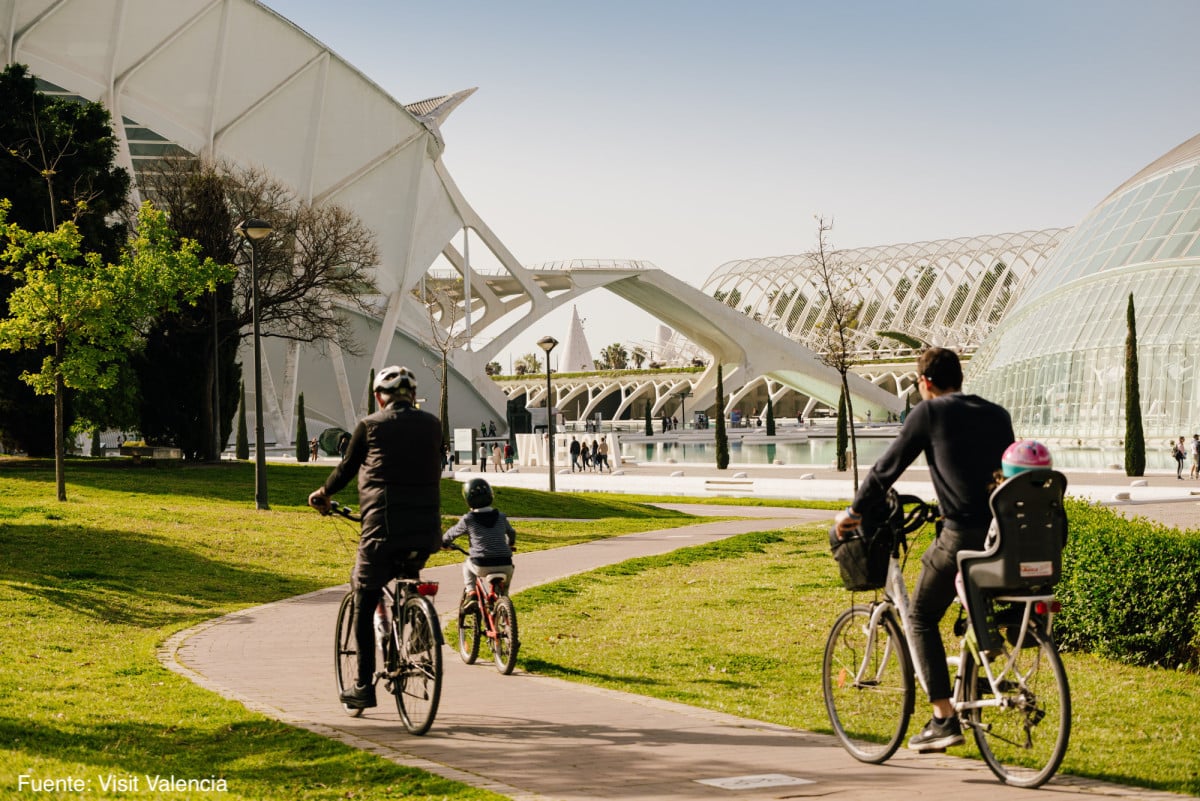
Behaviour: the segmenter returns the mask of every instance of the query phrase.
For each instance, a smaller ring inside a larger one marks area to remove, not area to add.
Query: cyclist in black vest
[[[989,497],[1006,448],[1015,440],[1009,412],[998,405],[961,391],[963,372],[956,352],[936,347],[924,351],[917,361],[918,389],[923,400],[909,412],[896,439],[870,470],[850,507],[834,518],[840,536],[856,529],[864,511],[883,503],[887,491],[916,458],[923,452],[945,525],[924,554],[912,601],[913,647],[927,681],[934,717],[907,745],[917,752],[939,750],[964,742],[951,700],[950,678],[939,623],[956,595],[957,554],[961,550],[982,550],[991,517]]]
[[[440,419],[415,407],[417,381],[407,367],[388,366],[377,374],[374,390],[379,410],[360,421],[352,434],[343,460],[335,467],[323,485],[309,496],[309,504],[326,515],[330,510],[330,498],[357,476],[362,520],[361,535],[351,579],[355,595],[355,636],[359,655],[357,685],[342,695],[341,702],[352,709],[376,706],[374,687],[375,653],[373,613],[382,595],[382,587],[395,577],[416,578],[430,555],[441,548],[440,485],[443,446]]]

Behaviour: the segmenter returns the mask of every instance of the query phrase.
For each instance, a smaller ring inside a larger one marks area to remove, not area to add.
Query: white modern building
[[[441,358],[428,347],[430,318],[420,290],[431,270],[458,276],[442,284],[453,305],[438,321],[465,336],[452,356],[451,424],[506,419],[507,394],[485,376],[485,366],[543,315],[601,287],[656,316],[708,356],[709,369],[684,385],[617,386],[627,410],[641,397],[664,414],[686,389],[691,410],[712,408],[717,364],[742,397],[761,385],[774,398],[796,392],[812,404],[836,404],[838,378],[814,353],[828,324],[829,303],[806,255],[722,264],[699,290],[643,262],[568,262],[524,267],[466,201],[443,165],[441,123],[473,89],[411,103],[400,103],[310,35],[255,0],[0,0],[6,63],[22,62],[53,91],[103,102],[116,120],[120,161],[136,178],[163,155],[184,152],[264,168],[312,203],[339,203],[356,213],[377,236],[380,259],[372,314],[347,311],[363,355],[267,338],[263,395],[268,441],[289,442],[297,394],[304,391],[310,434],[329,426],[350,427],[365,410],[369,370],[400,361],[415,369],[429,403],[438,397],[434,369]],[[1069,438],[1122,437],[1124,308],[1131,291],[1138,308],[1143,398],[1149,436],[1175,436],[1200,426],[1200,389],[1193,367],[1197,345],[1189,332],[1200,296],[1200,191],[1200,142],[1194,139],[1156,161],[1105,199],[1073,233],[1058,229],[860,249],[832,254],[860,280],[854,347],[869,361],[909,356],[890,332],[975,353],[968,371],[969,388],[1008,405],[1022,435]],[[853,376],[856,413],[879,420],[901,409],[909,386],[901,375]],[[475,269],[482,248],[490,273]],[[600,405],[590,388],[586,407]]]

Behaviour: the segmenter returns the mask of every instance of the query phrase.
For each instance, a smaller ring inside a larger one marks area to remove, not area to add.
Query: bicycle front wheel
[[[965,717],[985,761],[996,776],[1006,784],[1022,787],[1038,787],[1050,779],[1057,770],[1067,750],[1070,730],[1071,710],[1068,682],[1061,658],[1051,638],[1041,631],[1031,627],[1024,641],[1031,647],[1018,648],[994,660],[994,670],[999,670],[1014,652],[1015,660],[1010,670],[999,675],[999,697],[994,696],[985,671],[974,659],[969,659],[965,675],[967,701],[998,702],[993,705],[966,709]]]
[[[354,630],[354,596],[352,592],[347,592],[340,605],[335,632],[335,675],[339,699],[342,693],[353,688],[357,679],[358,663],[358,653]],[[354,718],[362,715],[363,709],[350,707],[342,704],[344,711]]]
[[[914,682],[910,659],[902,632],[892,615],[884,615],[871,635],[871,608],[857,604],[845,612],[836,620],[826,643],[822,674],[823,693],[829,718],[835,733],[846,750],[859,761],[875,764],[884,762],[897,751],[906,733],[914,705]]]
[[[495,636],[492,642],[493,656],[498,670],[504,675],[510,675],[515,668],[519,646],[516,613],[512,600],[507,596],[501,596],[496,599],[493,611],[493,619],[495,627]]]
[[[442,657],[439,638],[436,629],[436,615],[430,603],[422,597],[412,597],[405,601],[401,611],[402,621],[398,629],[399,657],[396,676],[392,686],[401,718],[409,732],[415,735],[422,735],[428,731],[435,717],[440,697],[442,677]]]
[[[478,603],[474,595],[464,597],[460,603],[457,620],[457,635],[459,652],[463,662],[469,665],[474,663],[477,659],[481,635],[481,617]]]

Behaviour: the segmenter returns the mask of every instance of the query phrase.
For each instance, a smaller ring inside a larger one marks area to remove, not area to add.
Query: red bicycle
[[[464,594],[460,603],[457,619],[459,653],[465,664],[473,664],[478,656],[480,641],[485,634],[490,645],[496,667],[504,675],[510,675],[515,668],[519,646],[517,622],[515,608],[511,599],[505,592],[506,575],[502,573],[490,573],[476,576],[472,593]],[[466,555],[468,551],[453,543],[450,547]]]

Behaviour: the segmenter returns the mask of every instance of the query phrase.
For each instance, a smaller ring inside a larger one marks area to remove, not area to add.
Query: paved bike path
[[[429,734],[417,738],[406,733],[391,698],[380,692],[380,706],[355,719],[345,715],[335,699],[331,642],[343,585],[232,614],[177,634],[162,646],[161,661],[197,683],[263,714],[370,751],[391,760],[504,794],[520,801],[600,801],[690,801],[825,797],[870,800],[913,795],[927,801],[957,801],[966,795],[1026,799],[1081,795],[1173,800],[1183,797],[1060,776],[1039,792],[1000,786],[982,762],[943,756],[917,756],[903,750],[881,767],[855,762],[831,737],[677,704],[521,672],[502,677],[488,660],[464,666],[451,644],[445,648],[443,693],[437,717]],[[663,553],[751,531],[785,527],[830,517],[820,510],[739,508],[733,513],[755,515],[758,519],[717,522],[618,537],[580,545],[516,555],[515,590],[632,558]],[[456,602],[462,569],[457,564],[424,571],[444,584],[437,607],[444,616]],[[689,511],[720,515],[714,507],[687,507]]]

